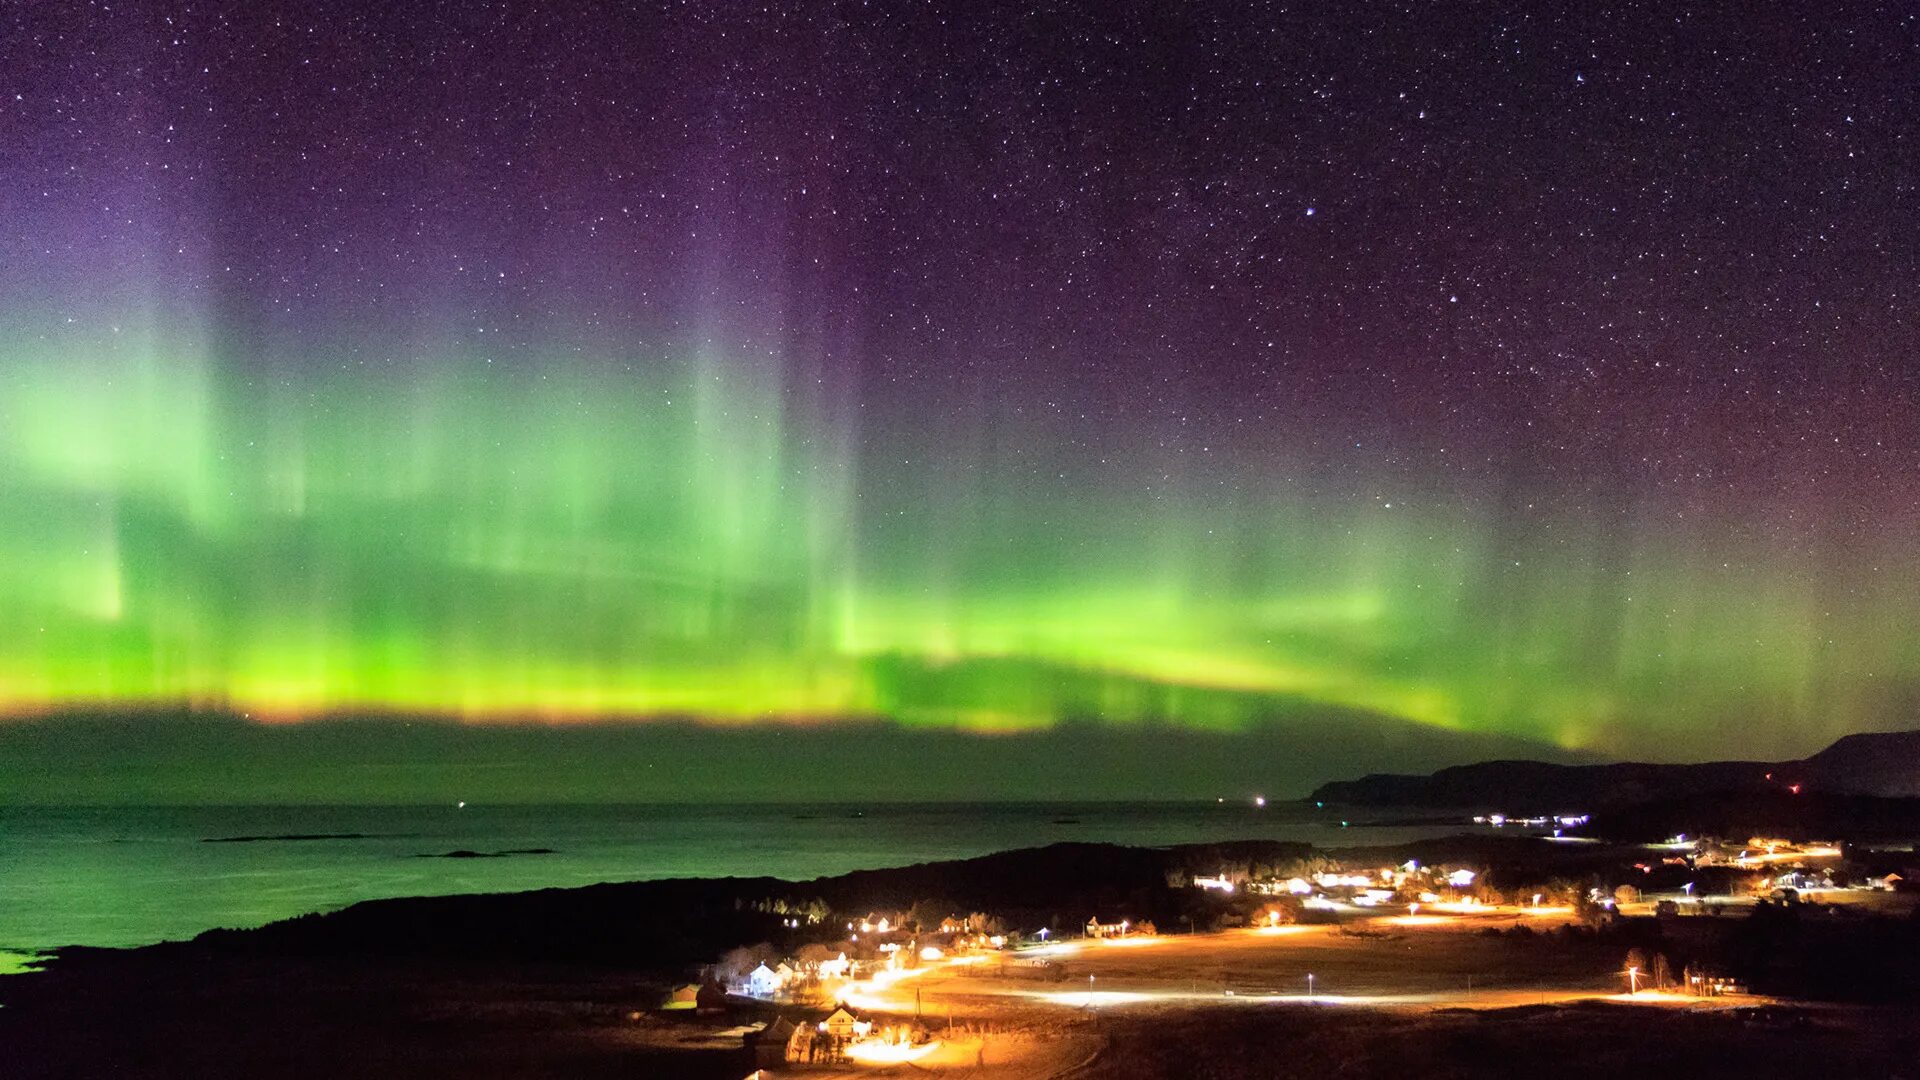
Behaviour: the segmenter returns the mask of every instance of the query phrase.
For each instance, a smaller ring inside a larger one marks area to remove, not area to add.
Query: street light
[[[1637,993],[1637,978],[1639,971],[1638,966],[1630,966],[1627,970],[1630,982],[1630,995]]]
[[[1314,976],[1311,972],[1306,975],[1307,983],[1307,996],[1310,1001],[1314,995]]]

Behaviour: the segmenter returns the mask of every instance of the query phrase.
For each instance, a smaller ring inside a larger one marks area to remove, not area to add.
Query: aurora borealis
[[[1792,756],[1846,732],[1911,724],[1920,696],[1920,260],[1909,20],[1679,13],[1675,41],[1651,41],[1626,19],[1498,6],[1323,20],[1235,9],[933,7],[887,14],[816,4],[360,10],[137,4],[114,10],[16,9],[0,52],[0,397],[0,709],[16,718],[180,708],[283,724],[335,717],[553,723],[874,723],[963,735],[1156,725],[1230,737],[1311,713],[1637,757]]]

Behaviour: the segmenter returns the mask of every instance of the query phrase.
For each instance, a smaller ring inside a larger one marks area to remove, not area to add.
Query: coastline
[[[229,806],[137,808],[0,807],[0,943],[23,951],[73,944],[116,947],[185,939],[212,927],[245,928],[371,899],[535,890],[654,879],[738,875],[804,880],[857,870],[963,858],[1062,841],[1102,842],[1147,847],[1244,839],[1295,840],[1329,846],[1349,839],[1334,812],[1276,800],[1269,805],[1183,801],[1171,802],[770,803],[751,806],[575,805]],[[1368,829],[1367,842],[1436,835],[1444,826]],[[1375,818],[1403,814],[1352,813],[1356,829]]]

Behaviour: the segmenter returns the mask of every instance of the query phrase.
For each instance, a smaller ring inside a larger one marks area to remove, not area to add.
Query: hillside
[[[1456,808],[1514,813],[1550,813],[1584,811],[1709,794],[1760,794],[1790,790],[1791,784],[1828,793],[1893,797],[1920,795],[1920,731],[1848,735],[1808,759],[1785,762],[1732,761],[1688,764],[1621,763],[1597,765],[1562,765],[1536,761],[1492,761],[1443,769],[1428,775],[1372,774],[1355,780],[1326,783],[1313,792],[1312,799],[1340,805]]]

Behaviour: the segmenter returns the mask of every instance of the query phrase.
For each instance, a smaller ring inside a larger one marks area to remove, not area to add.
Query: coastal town
[[[945,912],[930,904],[846,916],[817,901],[768,899],[786,941],[736,947],[666,993],[652,1016],[680,1018],[720,1039],[733,1038],[757,1076],[865,1073],[911,1065],[917,1070],[1013,1068],[1012,1076],[1067,1070],[1061,1047],[1089,1045],[1082,1028],[1119,1014],[1286,1007],[1366,1007],[1414,1012],[1572,1006],[1584,1002],[1690,1010],[1761,1010],[1792,1000],[1755,928],[1914,915],[1913,851],[1759,836],[1736,839],[1676,835],[1651,844],[1616,845],[1565,835],[1585,818],[1480,821],[1481,825],[1534,830],[1523,843],[1593,848],[1581,874],[1518,872],[1510,857],[1369,863],[1354,857],[1222,860],[1167,873],[1169,903],[1117,905],[1052,923],[1022,923],[987,911]]]
[[[366,1075],[648,1076],[716,1080],[944,1075],[957,1080],[1161,1080],[1258,1075],[1395,1076],[1443,1051],[1506,1063],[1502,1076],[1614,1077],[1654,1059],[1685,1075],[1896,1075],[1912,1057],[1920,939],[1920,855],[1877,808],[1843,827],[1647,832],[1626,838],[1615,825],[1438,820],[1430,836],[1339,848],[1268,838],[1150,847],[1074,841],[797,881],[771,877],[665,879],[513,893],[392,899],[138,950],[67,950],[36,972],[0,979],[0,1043],[42,1060],[103,1064],[56,1075],[112,1075],[105,1065],[167,1046],[167,1075],[331,1075],[342,1060]],[[219,1042],[161,1037],[210,1025],[238,1034]]]

